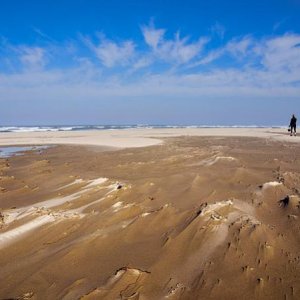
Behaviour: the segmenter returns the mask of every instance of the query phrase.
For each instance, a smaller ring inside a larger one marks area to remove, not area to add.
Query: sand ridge
[[[31,231],[50,222],[60,221],[66,218],[81,218],[85,216],[84,211],[85,209],[98,203],[104,200],[106,196],[117,189],[118,184],[112,184],[107,187],[105,187],[108,191],[103,197],[85,205],[73,209],[53,211],[50,208],[60,207],[66,203],[70,204],[70,202],[75,200],[85,193],[87,193],[95,187],[97,188],[107,181],[107,178],[98,178],[93,180],[89,180],[81,190],[73,194],[62,197],[55,198],[37,203],[32,206],[21,207],[21,208],[10,210],[6,210],[2,211],[3,220],[3,224],[7,229],[4,233],[0,234],[0,249],[8,246],[17,239],[23,238]],[[83,183],[82,179],[78,179],[71,183],[61,187],[59,190],[67,188],[74,184]],[[16,221],[22,222],[25,218],[25,223],[9,230],[9,225],[13,226]],[[33,217],[28,222],[27,220],[29,216]],[[34,216],[38,215],[38,217]]]
[[[299,274],[300,255],[299,251],[300,171],[298,144],[252,138],[224,137],[182,137],[166,139],[164,144],[151,147],[100,152],[92,148],[76,146],[61,146],[50,148],[40,154],[32,152],[0,161],[0,205],[1,209],[0,238],[0,261],[1,265],[0,280],[0,298],[27,299],[285,299],[296,299],[300,295]]]

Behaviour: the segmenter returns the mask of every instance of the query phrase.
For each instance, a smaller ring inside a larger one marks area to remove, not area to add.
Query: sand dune
[[[263,190],[274,187],[282,185],[282,184],[281,182],[273,181],[272,182],[268,182],[263,184],[262,188]]]
[[[54,222],[55,218],[52,216],[46,215],[48,216],[42,216],[32,220],[16,228],[7,231],[1,234],[0,235],[0,249],[1,249],[10,245],[14,240],[23,236],[27,233],[33,230],[50,222]]]
[[[51,222],[60,221],[66,218],[81,218],[85,216],[84,211],[85,209],[98,203],[104,200],[107,195],[116,190],[118,185],[116,183],[104,188],[109,189],[103,197],[92,202],[74,209],[54,211],[51,209],[73,201],[95,188],[97,188],[107,181],[107,178],[99,178],[87,181],[84,187],[82,187],[80,191],[67,196],[55,198],[48,200],[36,203],[32,206],[20,207],[22,208],[2,212],[3,220],[3,224],[7,226],[11,223],[21,220],[22,224],[12,229],[9,229],[3,233],[0,233],[0,249],[5,247],[17,240],[25,237],[27,233],[39,227]],[[85,182],[81,179],[70,184],[63,186],[59,190],[67,188],[75,184]],[[31,215],[34,218],[28,220]],[[38,217],[34,217],[37,215],[42,215]]]
[[[251,138],[182,137],[165,139],[163,145],[114,151],[101,151],[93,147],[67,146],[52,147],[41,153],[29,152],[23,156],[0,159],[0,210],[0,299],[190,299],[298,299],[300,294],[300,239],[299,235],[300,225],[300,153],[298,144]]]
[[[105,178],[100,178],[91,180],[79,191],[69,195],[61,197],[57,197],[52,199],[36,203],[32,206],[27,206],[16,209],[5,211],[3,211],[4,219],[5,224],[8,224],[14,221],[25,217],[37,211],[38,208],[47,209],[63,205],[63,204],[68,203],[77,199],[95,187],[95,186],[100,185],[108,180]],[[67,185],[60,188],[63,189],[71,185]]]

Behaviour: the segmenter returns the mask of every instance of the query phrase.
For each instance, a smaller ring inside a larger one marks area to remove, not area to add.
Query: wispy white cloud
[[[261,62],[264,67],[270,70],[274,71],[278,70],[295,71],[300,74],[300,35],[294,34],[287,34],[274,38],[265,40],[257,45],[255,49],[256,53],[261,57]]]
[[[194,42],[189,42],[189,38],[185,37],[181,38],[179,32],[175,33],[174,39],[166,39],[165,36],[166,29],[157,29],[152,25],[148,26],[143,26],[142,31],[145,41],[150,47],[157,58],[170,63],[182,64],[186,63],[190,61],[199,55],[208,41],[208,38],[201,38]]]
[[[153,63],[153,59],[149,56],[143,56],[141,57],[135,61],[133,65],[132,66],[131,72],[132,71],[136,71],[142,69],[143,69],[149,66]]]
[[[249,54],[249,52],[254,45],[254,43],[253,39],[249,36],[245,36],[239,39],[233,39],[226,44],[224,51],[229,53],[234,56],[238,58],[240,57],[244,57]]]
[[[229,55],[233,57],[239,61],[243,59],[251,53],[252,53],[253,48],[256,46],[254,40],[249,36],[243,36],[245,37],[238,38],[234,38],[227,42],[224,46],[214,49],[202,56],[202,58],[197,61],[196,61],[189,65],[189,67],[195,67],[201,65],[205,65],[209,64],[222,57],[226,55]]]
[[[46,53],[45,49],[38,47],[21,46],[15,48],[16,52],[19,54],[19,58],[23,65],[31,69],[36,69],[43,68],[47,62]]]
[[[20,62],[22,67],[10,73],[0,69],[0,101],[10,101],[26,99],[84,99],[102,99],[112,97],[132,97],[136,96],[175,97],[181,96],[210,97],[235,97],[240,99],[248,97],[298,97],[300,93],[300,35],[288,33],[280,36],[256,38],[248,35],[231,39],[218,48],[207,50],[205,46],[208,42],[208,38],[199,38],[192,43],[187,37],[180,37],[178,32],[173,39],[166,39],[166,29],[156,29],[152,26],[146,26],[141,29],[147,46],[135,44],[133,40],[119,41],[109,40],[101,35],[97,42],[93,42],[90,38],[82,38],[85,44],[80,46],[80,42],[72,44],[72,51],[62,48],[51,51],[55,48],[47,47],[22,45],[12,46],[6,43],[2,43],[2,48],[8,47],[5,59]],[[60,55],[64,57],[70,56],[72,63],[65,66],[55,64]],[[99,67],[99,63],[95,62],[95,58],[100,61],[105,68]],[[222,59],[227,61],[225,65],[217,62]],[[162,61],[168,66],[161,69]],[[170,72],[175,65],[180,67]]]
[[[88,38],[84,38],[85,43],[86,43],[103,65],[110,68],[118,65],[120,66],[124,66],[128,65],[131,61],[135,54],[135,45],[133,41],[129,40],[118,43],[113,41],[106,38],[102,35],[100,35],[100,43],[94,43]]]
[[[155,28],[152,23],[150,26],[142,26],[142,31],[145,41],[149,46],[155,50],[156,50],[158,46],[163,40],[165,32],[165,29],[155,29]]]
[[[114,75],[107,77],[100,73],[93,66],[83,66],[79,68],[65,71],[59,70],[33,72],[29,72],[20,74],[0,75],[0,96],[1,101],[41,100],[46,101],[53,99],[85,100],[106,100],[111,98],[138,97],[153,97],[157,98],[172,97],[197,97],[201,98],[206,97],[211,97],[224,98],[229,97],[240,101],[246,98],[260,97],[271,98],[280,97],[286,99],[293,97],[299,97],[300,87],[289,84],[294,79],[287,74],[283,73],[274,76],[269,72],[252,70],[244,71],[232,69],[224,70],[217,70],[199,74],[195,73],[189,74],[145,74],[133,81]],[[287,75],[283,82],[281,77]]]

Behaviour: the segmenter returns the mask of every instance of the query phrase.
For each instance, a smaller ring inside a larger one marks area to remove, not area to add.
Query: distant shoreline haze
[[[45,125],[37,126],[0,126],[0,133],[7,132],[44,132],[67,131],[72,131],[101,130],[127,129],[140,129],[138,128],[148,129],[146,128],[153,129],[158,128],[162,129],[175,128],[286,128],[288,125],[150,125],[144,124],[146,125],[63,125],[43,126]]]

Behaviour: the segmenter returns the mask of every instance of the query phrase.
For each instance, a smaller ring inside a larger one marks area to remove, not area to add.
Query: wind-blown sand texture
[[[23,155],[0,160],[0,299],[223,299],[300,299],[300,157],[299,144],[280,141],[272,138],[234,137],[186,137],[164,138],[164,143],[142,148],[131,148],[114,151],[97,147],[68,145],[49,148],[42,152],[32,151]]]

